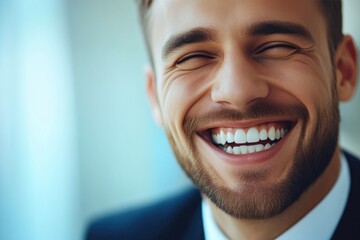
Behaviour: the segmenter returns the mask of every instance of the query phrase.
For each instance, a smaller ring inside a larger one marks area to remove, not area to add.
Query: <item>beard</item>
[[[235,218],[252,220],[269,218],[281,213],[298,200],[303,193],[319,178],[329,164],[336,148],[339,129],[339,113],[337,96],[335,87],[333,87],[331,100],[322,109],[318,109],[317,114],[312,120],[314,127],[308,126],[309,120],[309,114],[305,106],[301,103],[290,105],[270,103],[260,100],[253,104],[244,112],[240,112],[223,108],[217,109],[200,116],[185,118],[183,127],[187,140],[186,149],[181,149],[170,132],[168,127],[165,127],[171,146],[178,161],[185,172],[202,193],[206,195],[216,206]],[[297,148],[293,158],[286,160],[293,162],[285,178],[278,182],[269,184],[260,184],[261,180],[267,172],[250,172],[239,175],[237,180],[245,183],[250,180],[254,182],[259,179],[259,183],[239,188],[219,185],[217,178],[207,169],[203,163],[207,159],[202,159],[194,143],[194,135],[204,124],[224,120],[236,121],[254,119],[264,117],[273,117],[276,116],[296,117],[301,124],[301,132]]]

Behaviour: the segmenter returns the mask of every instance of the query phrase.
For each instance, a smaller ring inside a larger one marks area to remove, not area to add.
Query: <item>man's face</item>
[[[326,24],[317,1],[289,0],[156,0],[150,12],[150,44],[154,62],[156,79],[153,91],[162,121],[178,161],[200,190],[220,208],[234,217],[249,219],[258,219],[270,217],[280,213],[293,203],[322,173],[330,161],[336,146],[339,120],[334,71],[327,41]]]

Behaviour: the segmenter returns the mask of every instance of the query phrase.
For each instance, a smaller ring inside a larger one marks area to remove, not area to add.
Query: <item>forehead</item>
[[[168,20],[172,19],[177,20],[182,20],[181,22],[187,19],[182,18],[187,16],[191,19],[200,18],[204,12],[214,16],[226,12],[228,17],[233,17],[231,13],[240,14],[245,17],[253,16],[260,19],[268,15],[275,14],[279,17],[283,17],[291,15],[301,13],[305,15],[309,15],[309,12],[303,11],[304,10],[317,10],[311,12],[311,14],[321,15],[321,0],[152,0],[151,15],[156,18],[159,17],[163,17]],[[260,12],[268,14],[262,15],[261,16]],[[182,19],[178,19],[179,16]]]
[[[316,27],[326,27],[319,24],[324,22],[319,0],[238,0],[154,0],[150,11],[149,26],[151,40],[158,42],[160,37],[163,38],[178,32],[185,31],[192,28],[199,27],[203,27],[212,28],[225,31],[234,28],[241,32],[243,26],[250,25],[255,22],[268,21],[289,21],[303,24],[310,30],[317,31]],[[158,36],[154,40],[154,36]]]

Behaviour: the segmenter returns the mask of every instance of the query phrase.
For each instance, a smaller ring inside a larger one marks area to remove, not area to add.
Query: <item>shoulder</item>
[[[360,195],[360,159],[351,154],[347,152],[344,152],[344,153],[349,164],[351,180],[351,185],[352,185],[351,189],[354,190],[359,190],[357,191]],[[354,185],[356,186],[354,189]]]
[[[348,160],[350,171],[350,180],[351,178],[350,187],[350,191],[348,199],[345,210],[338,226],[332,239],[358,239],[360,236],[360,202],[360,160],[356,157],[348,152],[344,152],[347,162]]]
[[[345,152],[345,155],[347,160],[349,164],[350,172],[350,180],[351,178],[350,186],[350,190],[348,202],[347,207],[348,208],[346,209],[351,208],[354,212],[356,208],[356,213],[358,213],[357,218],[359,222],[359,227],[360,225],[360,174],[360,160],[352,154]]]
[[[89,227],[85,238],[89,240],[102,239],[165,239],[174,236],[178,236],[189,228],[189,224],[194,221],[201,225],[201,197],[199,191],[192,189],[173,197],[144,207],[103,217],[92,222]]]

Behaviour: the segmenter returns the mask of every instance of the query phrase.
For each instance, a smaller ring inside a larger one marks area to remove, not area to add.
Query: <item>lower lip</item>
[[[212,149],[219,158],[228,164],[236,166],[241,165],[262,164],[260,163],[268,162],[274,155],[278,153],[291,133],[291,129],[283,138],[272,147],[269,149],[259,152],[252,153],[248,154],[241,154],[237,155],[233,154],[230,154],[222,150],[215,146],[211,143],[207,143]]]

